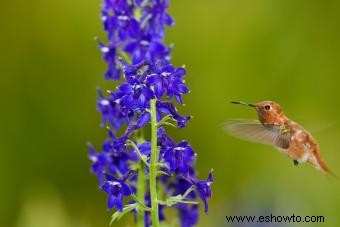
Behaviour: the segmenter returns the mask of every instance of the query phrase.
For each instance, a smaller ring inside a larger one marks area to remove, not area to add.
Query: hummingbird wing
[[[271,124],[262,124],[261,122],[254,120],[245,120],[242,119],[238,120],[231,120],[226,123],[224,127],[230,134],[238,138],[246,140],[253,142],[271,145],[284,149],[289,148],[290,142],[290,138],[291,138],[289,130],[286,129],[279,125]]]

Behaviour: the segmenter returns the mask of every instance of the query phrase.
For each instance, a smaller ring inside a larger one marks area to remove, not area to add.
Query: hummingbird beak
[[[256,107],[256,105],[254,104],[247,103],[245,102],[237,101],[233,101],[229,103],[235,104],[239,104],[248,106],[252,107]]]

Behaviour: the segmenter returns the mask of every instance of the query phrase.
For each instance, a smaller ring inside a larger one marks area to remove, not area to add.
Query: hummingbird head
[[[284,114],[279,104],[276,103],[271,101],[265,101],[254,104],[252,104],[244,102],[232,102],[230,103],[236,104],[240,104],[249,106],[255,108],[258,114],[258,117],[261,122],[270,124],[281,123],[283,118],[284,118]]]

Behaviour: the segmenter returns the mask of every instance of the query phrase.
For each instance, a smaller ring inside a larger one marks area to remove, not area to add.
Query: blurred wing
[[[225,124],[224,128],[232,135],[238,138],[258,143],[273,145],[280,148],[287,149],[290,144],[290,133],[286,130],[282,130],[279,125],[269,124],[263,124],[258,121],[248,120],[230,120]]]

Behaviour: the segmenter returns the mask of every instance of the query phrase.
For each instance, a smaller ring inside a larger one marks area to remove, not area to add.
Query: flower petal
[[[137,124],[139,128],[143,127],[143,126],[149,122],[150,122],[150,119],[151,117],[149,112],[144,112],[144,113],[140,115],[137,121]]]

